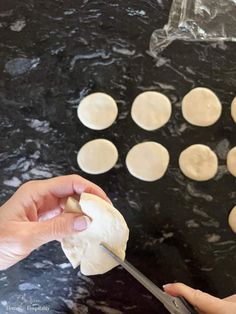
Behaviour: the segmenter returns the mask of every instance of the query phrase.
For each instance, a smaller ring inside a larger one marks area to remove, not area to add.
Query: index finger
[[[74,194],[78,194],[79,195],[84,192],[94,194],[100,197],[106,201],[110,203],[112,203],[106,194],[100,187],[86,179],[78,175],[74,174],[72,175],[61,176],[44,180],[40,182],[42,184],[41,187],[43,189],[48,193],[48,192],[52,194],[56,197],[61,198],[67,197]]]
[[[179,296],[183,297],[191,304],[201,313],[214,314],[218,314],[227,313],[222,311],[225,305],[223,301],[220,299],[203,292],[199,290],[196,290],[184,284],[180,283],[173,283],[175,284],[170,284],[163,286],[165,291],[169,294],[173,296]]]

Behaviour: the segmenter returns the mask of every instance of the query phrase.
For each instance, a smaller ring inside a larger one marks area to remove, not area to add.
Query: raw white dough
[[[118,152],[116,148],[113,143],[105,139],[97,139],[88,142],[82,146],[78,153],[77,157],[77,161],[80,168],[85,172],[91,174],[99,174],[104,173],[108,171],[113,168],[117,161],[118,157]]]
[[[229,225],[234,233],[236,233],[236,205],[231,211],[229,215],[228,220]]]
[[[137,125],[146,130],[150,131],[155,130],[161,127],[167,123],[170,118],[172,110],[171,104],[169,99],[164,95],[160,93],[153,91],[149,91],[142,93],[136,97],[134,101],[132,106],[131,113],[132,118]]]
[[[82,123],[86,126],[91,129],[98,130],[102,130],[107,128],[112,125],[116,118],[118,113],[117,105],[114,99],[110,96],[104,93],[97,92],[89,95],[82,100],[79,105],[77,111],[78,117]]]
[[[160,144],[155,142],[146,142],[135,145],[131,149],[127,155],[126,160],[126,164],[128,169],[131,174],[137,178],[142,180],[151,182],[160,179],[164,175],[167,169],[169,162],[169,154],[167,149]]]
[[[198,181],[206,181],[212,178],[216,175],[218,167],[218,160],[216,154],[206,145],[197,144],[190,146],[181,153],[179,159],[179,164],[180,168],[184,175],[191,179]]]
[[[102,274],[110,270],[118,265],[118,263],[104,251],[100,244],[102,242],[106,243],[114,253],[124,260],[125,256],[126,245],[129,237],[129,229],[123,217],[118,210],[98,196],[86,193],[82,193],[80,197],[80,202],[69,196],[66,206],[66,212],[82,212],[86,215],[91,218],[92,222],[86,230],[67,237],[62,240],[62,249],[74,268],[80,265],[81,273],[85,275],[93,275]]]
[[[231,114],[234,121],[236,124],[236,97],[235,97],[232,103],[231,108]]]
[[[227,166],[228,170],[232,175],[236,177],[236,147],[235,147],[233,148],[229,151],[229,152],[227,156]]]
[[[204,127],[212,125],[220,118],[222,110],[221,104],[218,98],[210,89],[200,87],[192,90],[183,98],[182,105],[182,113],[184,117],[187,121],[193,125],[198,126]]]

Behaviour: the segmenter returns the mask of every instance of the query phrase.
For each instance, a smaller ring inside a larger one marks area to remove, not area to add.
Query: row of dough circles
[[[150,141],[137,144],[131,148],[126,157],[126,165],[130,173],[135,177],[141,180],[151,182],[160,179],[165,173],[168,167],[170,158],[167,149],[159,143]],[[216,175],[218,168],[218,160],[216,155],[208,146],[200,144],[195,144],[183,150],[179,157],[179,165],[182,172],[186,177],[196,181],[206,181],[211,179]],[[108,171],[114,167],[118,159],[118,153],[117,149],[113,143],[105,139],[95,139],[84,144],[79,151],[77,157],[77,161],[80,168],[87,173],[96,175],[104,173]],[[236,147],[235,147],[229,151],[227,157],[227,166],[230,173],[236,177]]]
[[[131,116],[134,122],[140,127],[148,131],[152,131],[160,128],[168,122],[171,116],[172,108],[170,100],[164,95],[158,92],[152,91],[148,91],[140,94],[136,97],[132,105],[131,112]],[[199,87],[190,91],[182,100],[182,113],[184,118],[191,124],[196,126],[205,127],[212,125],[217,122],[221,115],[222,111],[222,106],[220,101],[216,95],[210,89]],[[82,99],[77,110],[78,117],[83,124],[87,127],[94,130],[102,130],[111,126],[117,118],[118,112],[118,108],[114,98],[104,93],[98,92],[89,95]],[[233,120],[236,124],[236,96],[231,104],[231,112]]]

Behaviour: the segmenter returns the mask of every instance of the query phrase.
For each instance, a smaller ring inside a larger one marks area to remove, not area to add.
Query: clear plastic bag
[[[191,41],[236,41],[236,0],[174,0],[170,12],[168,24],[162,29],[155,30],[152,35],[150,43],[150,52],[155,56],[162,51],[173,41],[177,39]]]

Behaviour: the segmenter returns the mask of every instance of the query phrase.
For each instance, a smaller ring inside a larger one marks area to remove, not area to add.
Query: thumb
[[[63,238],[76,232],[80,232],[86,229],[90,225],[91,221],[88,216],[69,213],[64,213],[51,219],[45,221],[33,222],[29,223],[31,238],[30,244],[32,249],[35,249],[44,244],[51,241],[56,240],[61,241]]]
[[[174,284],[168,284],[164,286],[163,287],[166,293],[167,293],[173,296],[181,296],[183,297],[191,304],[201,313],[211,314],[215,314],[230,313],[225,310],[225,302],[218,298],[212,296],[199,290],[196,290],[185,285],[181,283],[178,283]]]

